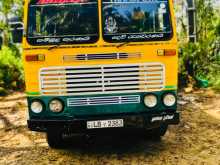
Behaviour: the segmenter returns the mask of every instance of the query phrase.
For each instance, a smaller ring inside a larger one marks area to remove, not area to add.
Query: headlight
[[[144,102],[147,107],[152,108],[156,106],[157,104],[157,97],[155,95],[151,94],[150,95],[146,95],[144,98]]]
[[[34,101],[32,102],[30,107],[32,112],[37,113],[41,113],[43,110],[43,106],[41,102],[39,101]]]
[[[56,99],[53,100],[49,103],[49,107],[52,112],[58,113],[62,111],[63,111],[63,104],[60,100]]]
[[[171,94],[167,94],[163,97],[163,101],[164,105],[170,107],[170,106],[174,106],[176,102],[176,98],[175,95]]]

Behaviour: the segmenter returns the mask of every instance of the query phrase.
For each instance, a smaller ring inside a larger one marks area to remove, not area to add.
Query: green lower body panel
[[[142,114],[140,113],[158,114],[164,112],[176,112],[176,104],[171,107],[167,107],[163,104],[162,99],[164,94],[168,93],[172,93],[176,95],[176,91],[172,90],[167,91],[151,92],[158,98],[158,104],[154,108],[150,108],[146,107],[144,103],[144,96],[150,93],[133,93],[105,95],[99,95],[77,96],[36,96],[28,97],[29,113],[30,119],[54,119],[59,120],[80,118],[84,118],[94,116],[106,116],[110,115],[131,114]],[[64,106],[64,110],[62,112],[58,113],[51,112],[49,108],[49,102],[54,99],[58,99],[62,101]],[[44,108],[42,112],[37,114],[31,111],[30,106],[34,100],[40,100],[44,104]]]

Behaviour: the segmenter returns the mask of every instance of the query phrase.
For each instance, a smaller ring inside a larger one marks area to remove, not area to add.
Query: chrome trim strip
[[[67,105],[68,107],[85,106],[105,105],[123,104],[136,104],[140,103],[140,96],[138,95],[126,95],[124,96],[115,96],[97,97],[79,98],[71,98],[67,99]]]

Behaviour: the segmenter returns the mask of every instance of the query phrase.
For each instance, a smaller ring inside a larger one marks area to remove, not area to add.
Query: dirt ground
[[[181,122],[179,125],[170,127],[168,132],[159,142],[152,139],[147,139],[133,131],[125,135],[114,135],[110,137],[100,136],[95,139],[91,144],[85,145],[86,142],[80,138],[72,140],[72,144],[67,149],[61,150],[50,149],[47,144],[43,133],[37,133],[29,131],[26,126],[26,104],[25,95],[21,93],[16,93],[7,97],[0,97],[0,164],[8,164],[13,165],[24,164],[62,164],[111,165],[121,164],[123,165],[138,164],[142,165],[151,164],[157,165],[158,164],[168,165],[173,164],[186,165],[211,164],[215,165],[220,163],[220,95],[208,90],[202,90],[187,94],[179,94],[179,110],[181,113]]]

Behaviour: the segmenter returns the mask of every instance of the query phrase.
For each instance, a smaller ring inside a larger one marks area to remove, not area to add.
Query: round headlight
[[[63,104],[60,100],[56,99],[52,100],[49,104],[49,107],[52,112],[58,113],[62,111],[63,109]]]
[[[37,113],[41,113],[43,110],[43,106],[41,102],[39,101],[34,101],[32,102],[30,107],[32,112]]]
[[[164,105],[170,107],[170,106],[174,106],[176,102],[176,97],[172,94],[167,94],[163,97],[163,101]]]
[[[144,98],[144,102],[147,107],[152,108],[156,106],[157,104],[157,97],[155,95],[151,94],[150,95],[146,95]]]

